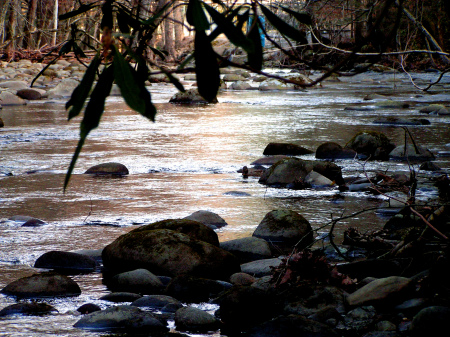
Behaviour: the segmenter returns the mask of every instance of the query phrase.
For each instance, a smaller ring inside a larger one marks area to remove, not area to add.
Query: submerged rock
[[[85,173],[86,174],[106,175],[110,174],[111,175],[127,175],[130,173],[125,165],[119,163],[109,162],[110,163],[105,163],[96,165],[88,169]]]
[[[412,126],[429,125],[431,124],[429,120],[425,119],[420,119],[414,118],[410,119],[395,117],[382,117],[373,121],[374,124],[378,124],[397,125],[408,125]]]
[[[215,99],[211,102],[209,102],[205,99],[199,94],[198,89],[189,89],[191,90],[187,90],[184,92],[179,92],[170,98],[169,103],[181,103],[185,104],[206,103],[218,103],[217,98]]]
[[[132,306],[141,307],[152,308],[150,309],[160,310],[164,312],[174,312],[183,306],[181,302],[173,297],[166,295],[147,295],[149,296],[144,296],[136,300],[131,303]]]
[[[184,218],[184,219],[196,221],[208,226],[213,229],[215,229],[223,227],[228,225],[226,221],[221,217],[217,214],[213,212],[205,210],[200,210],[195,212]]]

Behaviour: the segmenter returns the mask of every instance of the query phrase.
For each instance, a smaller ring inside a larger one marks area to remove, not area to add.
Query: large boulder
[[[293,156],[310,154],[314,152],[310,150],[303,147],[299,145],[288,143],[279,143],[273,142],[275,143],[269,143],[266,147],[263,152],[264,155],[291,155]]]
[[[414,145],[409,144],[405,147],[404,145],[398,146],[392,150],[389,154],[389,158],[392,160],[405,161],[409,161],[418,162],[434,160],[435,158],[433,154],[429,150],[424,148],[420,146],[415,147]]]
[[[218,235],[213,229],[206,225],[198,221],[186,219],[167,219],[139,227],[131,231],[130,233],[135,233],[152,230],[161,229],[167,229],[171,230],[187,235],[193,239],[203,241],[218,247],[219,245]]]
[[[85,173],[85,174],[106,175],[126,175],[130,174],[126,166],[122,164],[113,162],[108,162],[110,163],[105,163],[99,164],[89,168]]]
[[[74,327],[82,329],[98,331],[135,330],[144,330],[148,333],[155,333],[168,331],[168,328],[162,322],[149,312],[144,311],[136,307],[132,306],[119,305],[102,310],[93,312],[82,317],[79,321],[74,324]]]
[[[142,268],[147,269],[157,275],[175,276],[185,274],[215,279],[228,279],[231,274],[240,270],[239,262],[235,256],[218,247],[203,241],[196,240],[184,234],[167,229],[157,229],[153,230],[131,232],[121,236],[103,249],[102,256],[105,269],[116,271],[127,271]]]
[[[305,187],[305,177],[312,171],[319,173],[339,185],[343,185],[344,181],[340,167],[334,163],[323,161],[317,161],[303,160],[296,158],[289,158],[279,161],[273,165],[263,173],[259,180],[260,183],[271,186],[276,185],[274,186],[285,187],[295,189],[300,189]]]
[[[51,297],[55,296],[62,297],[77,296],[81,294],[81,291],[77,283],[67,276],[51,273],[41,273],[26,277],[21,278],[9,284],[2,289],[1,292],[6,295],[15,296],[21,298],[34,298]]]
[[[448,323],[450,319],[450,308],[441,306],[432,306],[424,308],[420,311],[414,317],[411,323],[409,330],[411,336],[416,337],[429,336],[443,336],[448,329]]]
[[[95,260],[88,256],[71,252],[57,251],[50,251],[40,256],[36,261],[34,267],[37,268],[41,268],[50,269],[62,272],[66,274],[71,273],[87,273],[95,271],[97,264]]]
[[[213,212],[204,210],[200,210],[195,212],[184,218],[190,220],[197,221],[204,224],[213,229],[215,229],[223,227],[227,225],[226,221],[221,217],[217,214]]]
[[[313,237],[312,228],[310,224],[303,216],[296,212],[291,210],[274,210],[268,213],[267,213],[261,222],[254,231],[253,236],[264,239],[273,245],[280,248],[285,251],[289,252],[293,246],[300,242],[301,243],[297,246],[300,250],[312,243]]]
[[[363,131],[358,133],[348,142],[347,146],[355,151],[359,154],[362,154],[372,159],[387,160],[389,153],[396,147],[383,133],[372,131]]]

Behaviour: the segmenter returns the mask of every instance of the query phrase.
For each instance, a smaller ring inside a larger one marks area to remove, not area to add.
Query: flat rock
[[[52,306],[45,303],[39,303],[34,302],[30,303],[19,303],[10,305],[0,310],[0,317],[3,317],[16,314],[29,315],[37,315],[42,316],[40,315],[48,314],[53,312],[57,312],[57,309]]]
[[[391,305],[395,302],[401,303],[405,299],[404,295],[408,292],[411,281],[410,279],[398,276],[391,276],[389,277],[375,280],[371,282],[347,296],[346,300],[348,305],[353,306],[380,305]]]
[[[226,241],[220,243],[220,247],[229,252],[235,255],[243,263],[258,260],[272,257],[269,243],[265,240],[260,238],[254,237],[245,237],[247,238],[242,238]]]

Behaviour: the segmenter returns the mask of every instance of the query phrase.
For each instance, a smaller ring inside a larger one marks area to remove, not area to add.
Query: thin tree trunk
[[[57,42],[57,38],[58,20],[58,0],[54,0],[53,17],[53,25],[52,42],[52,46],[55,46]]]
[[[175,45],[175,49],[179,48],[184,37],[183,19],[182,6],[180,6],[180,2],[178,0],[175,4],[174,14],[174,18],[175,22],[174,21],[175,28],[174,26]]]
[[[25,48],[32,48],[37,47],[32,45],[33,38],[32,37],[32,32],[35,28],[36,26],[35,21],[36,23],[36,18],[37,0],[30,0],[26,18],[25,29],[26,34],[24,39],[23,46]]]
[[[169,56],[169,58],[175,58],[174,34],[173,13],[170,13],[166,18],[164,21],[164,48],[167,52]]]

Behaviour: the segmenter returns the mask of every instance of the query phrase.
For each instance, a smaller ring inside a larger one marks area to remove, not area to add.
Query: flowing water
[[[160,84],[149,87],[158,112],[155,124],[131,111],[119,97],[109,97],[101,126],[90,134],[77,163],[67,191],[63,193],[62,186],[65,174],[78,140],[78,119],[67,123],[64,101],[38,102],[18,107],[4,107],[0,114],[6,126],[0,130],[0,248],[0,288],[21,277],[35,273],[34,262],[42,253],[52,250],[100,249],[136,226],[164,219],[184,217],[198,210],[210,210],[220,215],[229,225],[217,231],[221,241],[250,236],[265,214],[274,209],[287,208],[299,212],[316,228],[326,225],[331,218],[382,205],[384,197],[363,193],[340,193],[336,189],[295,191],[284,189],[268,188],[258,183],[258,178],[243,179],[237,170],[259,158],[268,142],[292,142],[313,150],[326,140],[345,145],[356,132],[366,130],[383,131],[395,144],[403,144],[404,130],[397,126],[372,124],[375,118],[385,116],[428,118],[432,125],[409,128],[417,141],[438,155],[436,163],[446,170],[450,169],[450,137],[448,116],[424,116],[417,111],[426,102],[449,102],[450,78],[446,77],[437,94],[424,95],[413,89],[406,77],[396,75],[366,74],[327,83],[322,87],[302,91],[271,92],[249,91],[224,91],[219,96],[219,103],[212,105],[175,105],[166,103],[175,91],[170,85]],[[60,313],[51,316],[37,317],[14,316],[0,319],[0,336],[101,336],[101,333],[81,331],[72,326],[79,319],[70,312],[86,302],[96,303],[104,308],[111,304],[97,299],[108,292],[99,273],[73,276],[82,289],[82,296],[68,299],[51,299],[46,302],[56,307]],[[346,160],[337,162],[342,168],[344,176],[364,176],[363,171],[409,172],[406,164],[394,162],[367,162]],[[346,106],[371,103],[362,99],[368,92],[385,94],[413,103],[408,109],[383,109],[345,110]],[[337,239],[349,225],[365,230],[381,229],[386,220],[373,211],[339,222],[336,231]],[[131,173],[123,178],[96,177],[83,174],[90,166],[113,161],[126,165]],[[26,215],[41,219],[48,224],[40,227],[21,227],[22,223],[8,220],[13,215]],[[0,295],[0,309],[17,301],[13,298]],[[434,74],[421,74],[418,79],[424,84],[434,79]],[[419,191],[419,197],[428,198],[433,191]],[[306,155],[303,159],[313,159],[315,155]]]

